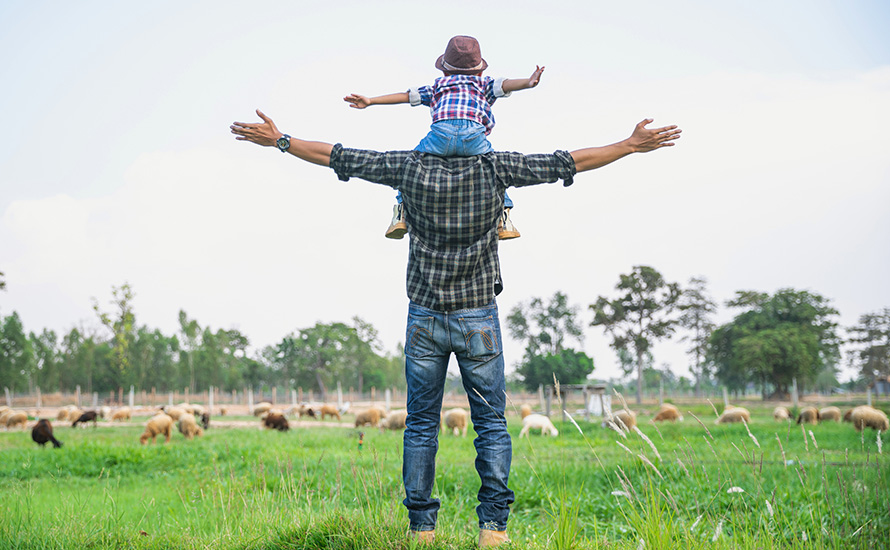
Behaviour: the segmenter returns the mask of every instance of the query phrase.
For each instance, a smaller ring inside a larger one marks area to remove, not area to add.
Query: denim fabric
[[[473,426],[477,436],[474,442],[477,454],[475,465],[481,480],[477,510],[480,528],[505,531],[510,505],[514,500],[514,493],[507,487],[513,447],[504,416],[506,403],[503,352],[497,306],[493,303],[486,307],[445,312],[427,309],[412,302],[409,306],[405,346],[408,414],[404,436],[403,478],[406,492],[404,503],[408,510],[410,529],[419,531],[435,529],[440,500],[431,497],[435,476],[435,459],[438,448],[438,437],[445,378],[450,355],[456,355],[464,388],[468,395]]]
[[[431,125],[430,131],[421,141],[414,150],[444,157],[466,157],[484,154],[492,151],[493,149],[485,133],[485,126],[474,121],[459,119],[441,120]],[[505,192],[505,208],[513,208],[513,202]],[[398,192],[396,199],[398,204],[402,203],[401,192]]]

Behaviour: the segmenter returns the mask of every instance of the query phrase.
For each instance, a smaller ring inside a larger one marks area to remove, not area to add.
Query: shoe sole
[[[498,233],[498,240],[508,240],[518,238],[520,237],[520,233],[517,231],[503,231]]]
[[[402,239],[407,232],[407,226],[404,224],[397,224],[389,229],[385,234],[385,238],[396,239]]]

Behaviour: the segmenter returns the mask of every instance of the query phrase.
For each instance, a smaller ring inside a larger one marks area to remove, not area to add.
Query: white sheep
[[[26,413],[19,411],[9,411],[7,412],[6,423],[6,428],[11,429],[18,426],[25,430],[27,424],[28,416]]]
[[[265,413],[270,412],[268,411],[272,408],[272,404],[268,402],[261,402],[256,404],[251,412],[253,416],[260,417]]]
[[[540,414],[531,414],[522,419],[523,426],[520,432],[520,437],[524,436],[528,437],[528,434],[531,429],[541,429],[542,435],[547,435],[558,436],[559,433],[549,418]]]
[[[178,427],[180,432],[184,435],[186,439],[190,440],[197,436],[203,436],[203,430],[197,423],[194,416],[191,414],[184,414],[179,418]]]
[[[890,423],[886,414],[882,411],[867,405],[863,405],[854,408],[851,414],[852,422],[857,431],[861,431],[866,427],[885,432],[890,428]]]
[[[717,424],[736,423],[744,421],[750,424],[750,412],[746,409],[742,407],[736,407],[730,406],[724,410],[724,411],[716,421]]]
[[[802,409],[797,419],[797,424],[818,424],[820,419],[820,415],[819,410],[815,407],[809,406]]]
[[[774,421],[789,421],[791,417],[790,411],[787,407],[783,406],[778,406],[774,408],[773,415]]]
[[[380,429],[398,430],[406,428],[407,410],[397,410],[389,413],[380,423]]]
[[[355,423],[355,427],[368,426],[378,426],[380,422],[385,416],[385,411],[379,407],[372,407],[367,410],[356,414]]]
[[[131,419],[131,409],[128,407],[121,407],[113,412],[111,415],[111,421],[125,421]]]
[[[627,409],[619,409],[621,410],[611,412],[611,415],[607,416],[602,423],[603,427],[610,427],[609,424],[613,424],[617,429],[628,432],[637,424],[636,417],[636,413]]]
[[[672,404],[664,403],[661,407],[659,411],[653,419],[654,422],[669,421],[683,421],[683,417],[678,408]]]
[[[456,436],[460,435],[465,437],[468,429],[468,414],[463,408],[453,408],[444,413],[443,418],[443,425]]]
[[[140,444],[145,445],[150,438],[153,444],[157,435],[164,434],[165,438],[165,443],[169,443],[171,438],[173,425],[173,419],[166,414],[160,413],[149,420],[146,424],[146,428],[144,432],[140,437]]]
[[[829,421],[840,422],[842,418],[842,414],[839,408],[835,406],[829,406],[819,410],[819,416],[820,422],[825,422]]]

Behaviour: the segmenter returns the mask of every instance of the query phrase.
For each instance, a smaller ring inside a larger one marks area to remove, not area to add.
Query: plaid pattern
[[[474,121],[485,126],[487,136],[494,129],[495,121],[491,110],[491,106],[497,98],[506,96],[500,86],[495,85],[497,81],[490,77],[458,75],[437,78],[432,86],[423,86],[409,91],[409,95],[414,90],[419,96],[419,104],[412,101],[412,105],[421,104],[430,107],[433,123],[443,120],[456,119],[464,119]]]
[[[342,182],[355,177],[401,190],[410,239],[407,272],[407,294],[411,301],[438,312],[488,306],[502,289],[498,250],[497,222],[503,211],[505,189],[509,187],[518,187],[564,180],[564,185],[571,185],[576,169],[573,159],[567,151],[557,151],[552,154],[525,155],[517,153],[497,152],[471,157],[440,157],[415,151],[379,152],[344,148],[338,143],[331,152],[330,165]]]

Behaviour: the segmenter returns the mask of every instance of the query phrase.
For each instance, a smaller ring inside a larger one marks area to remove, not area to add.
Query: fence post
[[[173,406],[174,396],[173,397],[173,392],[168,392],[168,404],[171,408]]]
[[[543,386],[544,385],[540,384],[539,383],[538,392],[539,407],[542,411],[546,406],[544,395]]]
[[[98,392],[93,392],[92,397],[92,406],[95,407],[93,408],[98,407]]]
[[[277,386],[273,386],[272,391],[272,404],[275,405],[277,404]]]
[[[298,403],[297,400],[297,394],[295,390],[291,389],[291,400],[292,406],[296,407]]]
[[[872,406],[872,390],[869,386],[869,388],[867,388],[867,404],[868,406]]]
[[[254,410],[253,401],[253,390],[252,386],[248,388],[247,399],[248,414],[252,414],[253,408]]]
[[[42,403],[41,392],[39,387],[40,386],[36,387],[36,408],[41,408]]]
[[[337,385],[337,406],[338,410],[342,409],[343,404],[342,391],[341,383],[338,380]]]
[[[391,405],[392,393],[390,388],[385,389],[385,410],[390,411],[391,409]]]
[[[799,399],[798,392],[797,381],[796,377],[792,379],[792,399],[793,407],[796,408],[798,407],[798,397]]]
[[[213,414],[214,392],[214,387],[210,385],[208,395],[208,413],[212,415]]]
[[[75,403],[79,409],[81,406],[81,392],[80,385],[76,385],[75,399]]]
[[[724,404],[724,410],[728,408],[729,406],[729,402],[728,391],[725,385],[722,389]]]
[[[8,387],[4,387],[6,400],[7,404],[8,407],[12,408],[12,401],[9,388]]]

